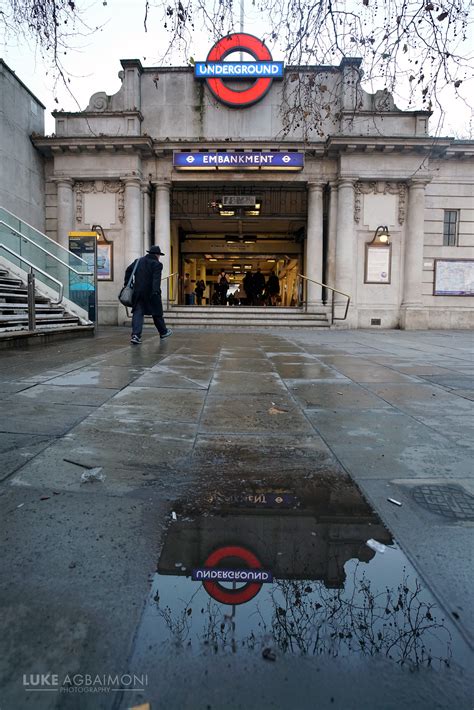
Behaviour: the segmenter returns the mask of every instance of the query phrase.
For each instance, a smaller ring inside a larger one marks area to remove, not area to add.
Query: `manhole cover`
[[[461,486],[455,485],[423,485],[413,488],[413,495],[414,499],[417,503],[431,512],[442,515],[451,519],[462,520],[474,520],[474,497],[466,492]]]

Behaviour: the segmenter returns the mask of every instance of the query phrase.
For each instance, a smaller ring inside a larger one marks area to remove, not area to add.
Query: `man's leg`
[[[153,321],[160,335],[161,336],[167,333],[168,329],[165,323],[164,317],[162,316],[153,315]]]
[[[141,338],[144,318],[143,305],[139,300],[134,307],[132,313],[132,337]]]

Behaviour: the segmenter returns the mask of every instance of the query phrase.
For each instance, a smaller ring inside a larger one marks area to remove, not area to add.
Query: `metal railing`
[[[15,252],[8,247],[0,243],[0,248],[11,254],[13,256],[24,263],[29,267],[29,271],[27,275],[27,303],[28,325],[28,329],[31,333],[36,331],[36,305],[35,282],[35,271],[41,273],[59,286],[58,291],[59,298],[57,302],[53,301],[49,301],[53,305],[59,305],[63,299],[63,292],[64,290],[62,282],[56,279]]]
[[[307,312],[308,301],[307,288],[307,282],[311,282],[331,291],[331,324],[337,320],[341,321],[346,319],[351,299],[350,295],[345,293],[319,281],[309,278],[302,274],[298,274],[298,278],[301,279],[301,294],[300,303]],[[344,316],[335,316],[335,295],[336,293],[346,298],[347,300],[345,307]]]
[[[176,299],[176,291],[177,279],[174,279],[174,277],[178,276],[178,272],[174,272],[162,280],[167,282],[166,287],[166,309],[170,308],[169,307],[170,299],[173,303]]]
[[[58,293],[58,301],[51,301],[51,305],[58,305],[62,302],[63,298],[64,290],[64,286],[62,282],[55,278],[20,255],[13,250],[6,246],[0,243],[0,248],[6,251],[12,255],[19,260],[26,264],[30,267],[30,273],[36,271],[40,273],[47,278],[55,283],[59,286]]]
[[[69,264],[58,257],[48,250],[41,246],[36,242],[25,235],[4,221],[0,219],[0,224],[8,228],[13,233],[20,238],[34,245],[34,247],[38,249],[74,273],[79,276],[94,276],[94,272],[86,271],[79,271]],[[71,252],[61,245],[57,244],[57,246],[65,250],[66,254],[71,255]],[[81,258],[74,255],[76,259],[81,260],[88,268],[88,264]],[[23,258],[16,254],[17,258],[21,259]],[[38,267],[37,271],[41,271]]]

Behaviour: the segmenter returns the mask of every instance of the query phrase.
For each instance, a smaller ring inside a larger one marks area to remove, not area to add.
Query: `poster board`
[[[97,256],[97,232],[69,232],[69,251],[84,260],[88,266],[88,270],[95,274],[93,283],[86,282],[71,270],[69,276],[69,293],[72,300],[88,312],[88,317],[92,322],[96,322],[97,308],[96,274]]]
[[[364,283],[369,284],[391,284],[391,245],[373,245],[366,242]]]
[[[113,242],[97,242],[97,281],[113,281]]]
[[[435,259],[434,266],[434,282],[433,295],[438,296],[474,296],[474,259]]]

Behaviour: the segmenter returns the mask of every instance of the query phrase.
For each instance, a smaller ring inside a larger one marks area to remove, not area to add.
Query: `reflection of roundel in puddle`
[[[207,62],[221,62],[230,54],[236,52],[244,52],[253,56],[256,61],[273,61],[270,51],[262,41],[254,36],[246,33],[235,33],[227,36],[219,40],[211,49],[207,57]],[[252,105],[262,99],[270,89],[273,79],[260,77],[248,88],[241,90],[231,88],[220,78],[206,78],[207,85],[214,96],[220,101],[230,106],[237,107],[244,107]]]
[[[236,605],[248,602],[257,595],[263,585],[259,582],[250,582],[237,589],[230,589],[223,586],[217,581],[212,581],[206,580],[202,584],[210,596],[220,603],[231,605]],[[252,569],[262,569],[261,561],[251,552],[245,548],[240,546],[233,545],[219,548],[212,553],[204,563],[204,567],[209,568],[215,568],[225,560],[231,559],[243,562],[245,567]]]

